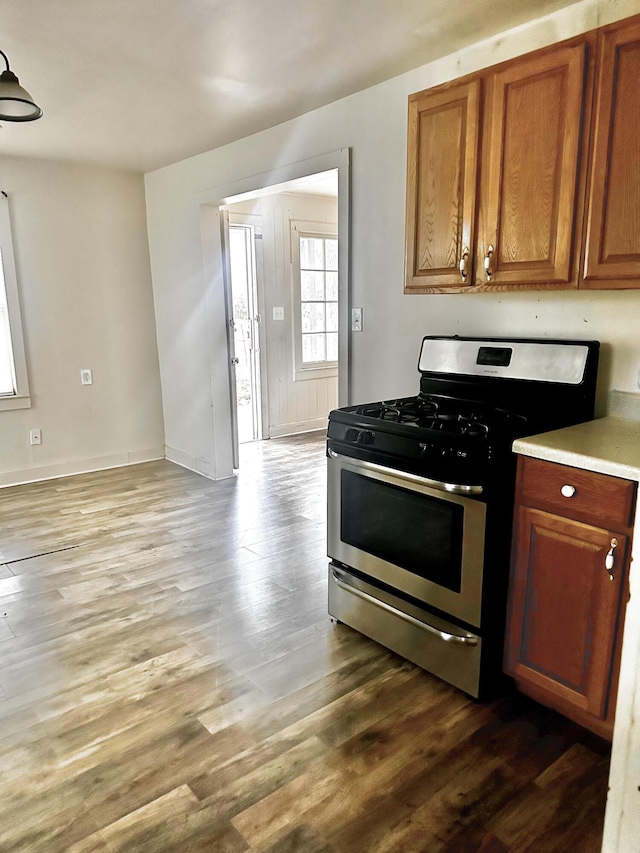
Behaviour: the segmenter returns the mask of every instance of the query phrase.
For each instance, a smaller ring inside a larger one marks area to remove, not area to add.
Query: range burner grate
[[[506,414],[473,401],[416,397],[410,397],[357,406],[356,414],[387,422],[412,425],[417,427],[451,435],[464,436],[475,439],[488,438],[493,425],[503,421]]]

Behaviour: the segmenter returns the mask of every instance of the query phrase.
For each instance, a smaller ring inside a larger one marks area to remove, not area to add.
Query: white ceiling
[[[570,0],[234,0],[3,0],[0,6],[0,47],[8,56],[14,72],[45,113],[43,118],[33,123],[4,123],[0,133],[0,153],[91,162],[146,172],[252,134],[394,76],[488,36],[570,4]]]

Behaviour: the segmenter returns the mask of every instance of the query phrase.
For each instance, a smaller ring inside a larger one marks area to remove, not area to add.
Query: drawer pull
[[[611,538],[610,548],[605,558],[605,568],[609,574],[609,578],[612,582],[614,578],[615,552],[618,545],[618,542],[616,538]]]
[[[561,487],[561,493],[564,497],[569,498],[573,497],[576,493],[576,489],[573,485],[566,484]]]

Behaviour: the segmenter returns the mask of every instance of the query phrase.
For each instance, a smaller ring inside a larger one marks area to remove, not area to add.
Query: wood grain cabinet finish
[[[513,60],[475,77],[412,95],[409,99],[406,239],[405,248],[406,292],[457,292],[473,289],[499,289],[521,285],[577,284],[577,264],[574,260],[575,218],[581,143],[581,119],[585,88],[586,40],[582,39]]]
[[[520,691],[557,710],[605,738],[612,736],[624,612],[628,591],[628,570],[631,534],[630,518],[635,496],[635,483],[537,460],[520,458],[519,463],[505,655],[505,671],[515,679]]]
[[[640,110],[638,106],[638,84],[640,80],[640,15],[409,97],[407,226],[405,248],[405,293],[416,293],[512,290],[640,288]],[[457,265],[465,255],[465,277],[461,276]]]
[[[459,287],[465,276],[465,264],[471,270],[470,248],[473,244],[478,170],[479,115],[481,81],[476,80],[441,90],[422,92],[409,98],[409,143],[406,224],[406,290],[420,290],[426,287]]]
[[[585,75],[586,44],[577,44],[534,55],[530,58],[510,63],[494,76],[487,155],[487,180],[483,187],[483,203],[487,209],[479,231],[478,262],[476,266],[476,284],[519,285],[567,283],[572,279],[576,202]],[[488,272],[483,266],[486,257]]]
[[[588,196],[588,207],[584,259],[584,288],[640,288],[640,111],[638,104],[640,77],[640,18],[602,29],[598,46],[598,64]]]

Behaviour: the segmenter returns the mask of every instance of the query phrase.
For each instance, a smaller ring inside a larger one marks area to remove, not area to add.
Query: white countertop
[[[557,430],[516,440],[513,445],[514,452],[523,455],[632,480],[640,481],[640,421],[615,416],[608,416],[603,418]]]

